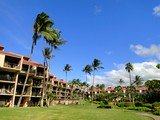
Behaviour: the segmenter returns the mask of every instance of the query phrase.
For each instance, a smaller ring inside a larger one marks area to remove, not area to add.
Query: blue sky
[[[160,72],[154,67],[160,58],[160,48],[159,44],[160,38],[160,0],[96,0],[47,0],[36,1],[30,0],[16,0],[12,1],[8,0],[0,0],[0,14],[1,12],[0,21],[0,44],[5,45],[5,50],[25,55],[29,55],[32,40],[33,30],[32,26],[37,14],[41,12],[45,12],[54,20],[56,28],[62,31],[62,37],[68,42],[57,51],[54,51],[55,58],[51,62],[51,71],[59,78],[65,78],[65,74],[63,70],[64,65],[68,63],[72,66],[73,70],[68,75],[68,79],[79,78],[82,80],[86,79],[81,71],[86,64],[91,64],[94,58],[100,59],[105,69],[101,70],[96,73],[97,83],[103,83],[107,85],[115,85],[118,79],[122,78],[127,82],[128,81],[127,74],[124,70],[124,65],[128,62],[134,63],[135,71],[133,74],[133,79],[136,74],[141,75],[145,80],[155,78],[159,78]],[[35,48],[34,57],[33,56],[34,61],[42,62],[42,57],[41,52],[43,45],[42,38]],[[87,77],[91,80],[90,76]]]

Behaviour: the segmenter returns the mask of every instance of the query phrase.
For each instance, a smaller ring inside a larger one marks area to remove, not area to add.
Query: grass
[[[39,107],[18,108],[0,108],[0,120],[100,120],[98,119],[103,120],[151,120],[151,118],[149,118],[139,115],[134,112],[126,110],[120,109],[98,109],[96,105],[84,104],[86,105],[66,105],[68,106],[62,105],[57,105],[53,107],[46,108],[46,107],[41,108]]]

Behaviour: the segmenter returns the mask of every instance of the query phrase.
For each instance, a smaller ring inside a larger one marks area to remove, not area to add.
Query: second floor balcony
[[[17,58],[8,56],[5,56],[4,67],[12,68],[17,69],[19,70],[20,68],[20,64],[21,58]]]

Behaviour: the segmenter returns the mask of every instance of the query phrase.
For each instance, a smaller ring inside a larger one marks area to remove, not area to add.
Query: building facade
[[[36,62],[30,61],[29,62],[29,58],[24,56],[9,52],[5,52],[3,46],[0,46],[0,106],[7,106],[12,107],[16,106],[20,97],[27,73],[27,71],[30,64],[31,67],[29,75],[22,99],[21,104],[21,106],[26,106],[26,104],[29,100],[31,106],[37,106],[42,97],[44,87],[43,89],[44,72],[46,72],[45,75],[46,80],[49,76],[49,80],[47,84],[49,84],[53,85],[53,88],[52,93],[56,94],[57,99],[61,99],[70,98],[70,89],[67,85],[65,81],[61,79],[62,80],[57,79],[55,76],[50,74],[45,71],[47,71],[45,67],[41,64]]]

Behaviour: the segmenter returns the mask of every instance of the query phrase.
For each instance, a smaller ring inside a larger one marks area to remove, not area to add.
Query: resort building
[[[88,90],[87,93],[89,95],[91,95],[93,91],[93,94],[97,94],[104,92],[109,93],[118,92],[118,90],[117,92],[115,88],[117,87],[108,87],[103,90],[99,89],[95,89],[92,91],[93,90]],[[142,93],[148,91],[148,87],[144,86],[135,86],[135,91],[139,93]],[[126,93],[127,89],[127,86],[122,86],[122,92],[125,93]]]
[[[20,55],[10,52],[5,52],[3,46],[0,46],[0,106],[8,106],[12,107],[16,106],[21,95],[22,90],[27,73],[27,71],[30,64],[31,67],[29,77],[27,81],[21,103],[21,106],[26,106],[26,104],[29,100],[31,106],[34,106],[38,105],[43,93],[43,86],[44,74],[45,76],[45,80],[49,77],[48,83],[46,84],[50,84],[54,86],[52,91],[57,97],[57,99],[61,99],[70,98],[70,89],[69,87],[64,80],[58,80],[55,76],[48,73],[43,74],[49,68],[45,68],[42,64],[35,62],[31,61],[30,62],[28,57]]]
[[[103,91],[99,89],[95,89],[94,91],[89,90],[87,91],[77,86],[70,85],[70,86],[62,79],[58,79],[53,75],[52,74],[47,72],[48,68],[43,66],[42,64],[32,61],[30,61],[28,57],[10,52],[6,52],[4,51],[4,47],[0,45],[0,106],[3,106],[12,107],[16,106],[21,95],[23,86],[24,84],[27,73],[29,67],[30,65],[30,70],[28,79],[25,88],[24,92],[20,106],[27,106],[28,100],[30,106],[36,106],[40,104],[40,101],[44,92],[44,81],[43,83],[44,79],[46,84],[47,82],[47,86],[51,85],[52,86],[51,91],[56,97],[55,103],[58,103],[65,104],[66,100],[67,100],[67,104],[75,102],[77,100],[72,100],[73,98],[72,94],[73,95],[77,95],[82,98],[86,93],[86,96],[90,96],[93,91],[93,94],[98,94],[102,92],[113,93],[111,92],[116,92],[115,87],[109,87],[103,90]],[[135,87],[136,91],[140,93],[141,93],[148,90],[148,88],[144,86],[137,86],[139,87]],[[127,87],[125,86],[121,88],[124,93],[125,93],[127,89]]]

